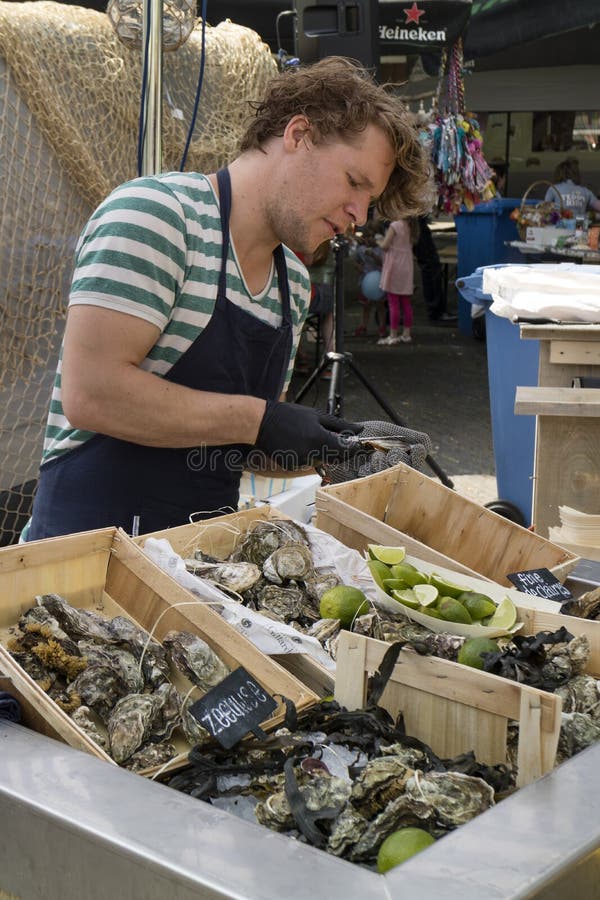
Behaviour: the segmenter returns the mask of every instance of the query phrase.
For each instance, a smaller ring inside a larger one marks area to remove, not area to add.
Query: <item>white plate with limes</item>
[[[466,637],[497,637],[514,633],[523,626],[518,621],[517,604],[521,594],[493,583],[450,571],[405,555],[402,547],[395,548],[369,544],[369,566],[373,579],[379,606],[394,613],[399,613],[437,633],[448,633]],[[452,614],[466,620],[451,619]],[[514,600],[509,594],[518,594]]]

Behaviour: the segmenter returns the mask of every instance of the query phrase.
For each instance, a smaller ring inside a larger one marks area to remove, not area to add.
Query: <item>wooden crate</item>
[[[379,703],[395,717],[402,711],[407,733],[424,741],[441,757],[448,758],[473,750],[478,761],[491,765],[507,762],[507,730],[509,721],[518,721],[519,727],[517,787],[523,787],[554,768],[560,728],[562,701],[560,697],[487,673],[430,656],[420,656],[409,649],[403,648]],[[368,678],[377,671],[389,647],[387,643],[344,631],[338,645],[335,698],[350,710],[365,707]]]
[[[433,479],[402,463],[378,474],[317,490],[316,499],[316,526],[338,538],[349,547],[364,551],[368,543],[402,545],[415,556],[455,571],[486,578],[502,584],[510,584],[506,577],[508,573],[546,567],[562,581],[577,562],[578,557],[566,550],[462,496]]]
[[[193,556],[194,550],[198,549],[219,559],[227,557],[236,547],[251,525],[257,521],[268,521],[290,518],[274,508],[266,505],[210,519],[147,534],[135,538],[135,542],[142,548],[147,537],[168,540],[174,551],[182,557]],[[311,690],[322,696],[332,693],[334,689],[335,678],[334,673],[306,654],[293,653],[270,656],[306,685]],[[186,609],[182,608],[182,615],[186,615]]]
[[[244,667],[279,703],[276,712],[261,726],[268,731],[281,724],[286,713],[280,696],[292,699],[300,711],[318,700],[315,694],[275,661],[263,654],[208,606],[190,602],[190,595],[150,560],[121,529],[107,528],[99,530],[39,541],[0,549],[0,673],[13,684],[11,690],[25,705],[26,719],[36,729],[108,761],[113,762],[35,682],[11,657],[6,646],[18,617],[33,605],[37,594],[58,593],[76,607],[94,610],[106,616],[126,615],[160,641],[169,630],[189,630],[205,640],[230,668]],[[173,670],[173,682],[185,694],[192,688],[191,683]],[[187,752],[189,746],[183,737],[174,743],[180,752]]]

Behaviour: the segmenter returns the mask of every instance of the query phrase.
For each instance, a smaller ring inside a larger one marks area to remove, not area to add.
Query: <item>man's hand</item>
[[[361,431],[362,426],[305,406],[277,401],[267,401],[266,410],[260,426],[255,446],[285,470],[293,470],[306,465],[314,466],[347,460],[360,450],[360,445],[351,438]]]

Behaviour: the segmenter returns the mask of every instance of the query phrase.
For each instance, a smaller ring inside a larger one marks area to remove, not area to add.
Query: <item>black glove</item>
[[[362,430],[362,426],[302,405],[271,400],[267,400],[266,410],[261,423],[255,445],[284,470],[292,471],[302,466],[314,466],[347,460],[362,448],[352,437]]]

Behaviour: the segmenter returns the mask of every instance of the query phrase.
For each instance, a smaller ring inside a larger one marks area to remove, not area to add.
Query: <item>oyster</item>
[[[111,639],[108,620],[89,610],[76,608],[70,605],[67,600],[56,594],[46,594],[35,597],[37,604],[46,608],[68,635],[74,640],[83,639],[89,639],[103,641],[110,641]]]
[[[152,723],[151,738],[153,742],[161,742],[171,737],[175,728],[181,725],[181,713],[182,699],[177,690],[172,684],[165,682],[152,694],[155,702],[155,715]]]
[[[406,783],[406,795],[416,801],[421,801],[433,808],[435,824],[445,831],[455,828],[467,822],[494,805],[494,790],[483,779],[455,772],[431,772],[424,774],[416,770]]]
[[[10,650],[10,654],[14,659],[34,681],[36,681],[44,691],[48,691],[56,680],[57,676],[56,672],[44,665],[37,655],[31,652],[22,652]]]
[[[308,543],[303,529],[298,525],[290,520],[282,520],[278,521],[258,521],[249,529],[235,552],[229,557],[233,561],[246,561],[258,565],[261,569],[266,559],[277,549],[287,543]]]
[[[400,758],[395,756],[375,757],[368,762],[352,786],[351,801],[353,806],[369,820],[383,810],[390,801],[403,794],[408,780],[415,772]]]
[[[130,619],[123,616],[118,616],[110,620],[109,627],[110,641],[125,646],[142,665],[142,670],[146,683],[152,687],[156,687],[168,680],[169,672],[169,666],[165,650],[156,640],[150,639],[148,634]]]
[[[321,810],[331,812],[332,817],[339,814],[350,796],[351,786],[346,780],[333,776],[317,774],[313,776],[296,769],[295,772],[298,782],[299,791],[308,811],[315,813]],[[255,809],[255,814],[258,822],[278,831],[294,829],[296,824],[284,789],[270,795],[266,800],[259,802]]]
[[[127,686],[128,692],[133,693],[142,692],[146,684],[138,661],[131,652],[124,648],[112,646],[106,644],[102,645],[89,641],[78,641],[79,650],[87,660],[89,664],[113,665]]]
[[[80,697],[84,704],[92,708],[105,723],[107,721],[115,704],[128,693],[127,685],[121,677],[111,666],[100,663],[96,663],[88,666],[68,687],[68,694]]]
[[[71,713],[71,718],[86,735],[103,750],[108,753],[109,751],[109,743],[107,738],[98,727],[88,706],[80,706]]]
[[[355,846],[369,826],[369,821],[350,804],[348,802],[333,824],[327,845],[327,850],[335,856],[344,856]]]
[[[308,596],[313,600],[317,608],[323,594],[328,590],[341,584],[341,580],[335,573],[321,573],[316,571],[303,579]]]
[[[188,743],[194,746],[198,745],[202,746],[214,742],[210,734],[200,723],[189,710],[190,702],[183,701],[180,711],[180,720],[181,727]]]
[[[261,577],[261,569],[253,563],[245,562],[225,562],[216,564],[199,561],[195,559],[185,559],[184,563],[188,572],[214,582],[220,586],[239,593],[243,593],[253,587]]]
[[[377,630],[379,619],[379,615],[377,611],[371,611],[355,618],[352,627],[352,631],[356,633],[372,637],[374,637]]]
[[[189,632],[170,631],[164,637],[163,644],[176,667],[194,684],[206,692],[221,682],[230,672],[229,668],[212,649],[208,644],[199,637]]]
[[[600,739],[600,722],[585,713],[573,712],[561,714],[561,726],[558,743],[556,760],[558,764],[570,758]]]
[[[307,632],[308,635],[315,637],[322,643],[327,641],[338,634],[340,630],[340,620],[328,618],[326,619],[320,619],[311,625]]]
[[[289,580],[299,581],[311,576],[314,573],[312,555],[308,546],[304,543],[296,543],[290,542],[272,552],[263,563],[263,574],[267,579],[275,584],[280,585]]]
[[[568,683],[557,688],[555,693],[563,699],[562,713],[585,713],[600,722],[600,682],[594,677],[587,675],[579,675],[571,679]]]
[[[148,743],[142,746],[136,751],[123,763],[123,767],[135,772],[139,772],[148,769],[162,766],[177,755],[177,750],[171,743],[164,741],[159,743]]]
[[[68,654],[75,656],[80,655],[75,643],[64,630],[60,625],[57,619],[43,606],[34,606],[24,613],[20,618],[17,625],[22,632],[34,634],[38,633],[42,638],[47,639],[52,638],[57,641]]]
[[[129,694],[118,701],[108,718],[107,726],[110,743],[110,753],[115,762],[122,763],[132,755],[149,737],[156,708],[156,702],[152,694]]]
[[[349,858],[354,861],[360,861],[374,859],[383,840],[396,830],[405,827],[412,827],[427,828],[430,824],[434,814],[431,806],[427,803],[413,798],[405,794],[401,794],[389,802],[374,820],[368,823],[366,828],[349,853]]]
[[[273,584],[264,587],[260,592],[258,606],[261,611],[267,611],[277,618],[285,622],[289,622],[299,617],[303,608],[304,598],[304,594],[300,588],[296,587],[285,587]]]
[[[550,646],[546,651],[546,660],[542,668],[542,674],[546,681],[561,684],[572,677],[583,672],[590,656],[590,647],[589,640],[586,635],[579,635],[566,642]]]

